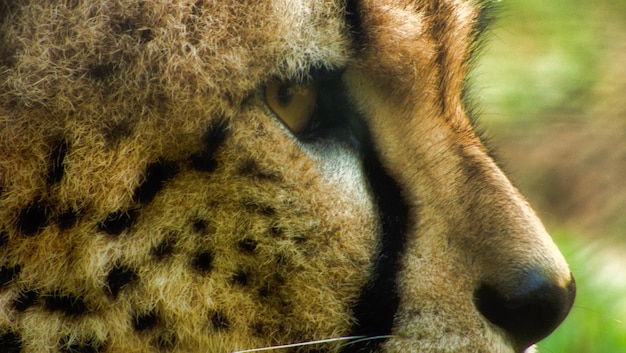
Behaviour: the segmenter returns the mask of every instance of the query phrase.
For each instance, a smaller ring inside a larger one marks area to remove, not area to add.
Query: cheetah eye
[[[285,81],[274,80],[266,84],[264,88],[264,96],[265,102],[269,107],[283,122],[292,131],[297,134],[303,132],[309,125],[314,115],[317,97],[317,88],[313,82],[307,82]]]

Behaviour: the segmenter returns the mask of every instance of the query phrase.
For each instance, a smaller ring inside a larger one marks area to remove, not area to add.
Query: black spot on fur
[[[120,34],[132,36],[133,38],[137,39],[140,44],[145,44],[153,40],[155,36],[151,28],[145,28],[144,22],[146,22],[142,17],[140,12],[139,16],[121,17],[114,17],[113,21],[111,21],[112,25],[112,30]]]
[[[270,284],[266,283],[259,289],[258,294],[261,299],[265,299],[269,297],[272,293],[273,289]]]
[[[227,330],[230,326],[230,324],[226,316],[223,312],[219,311],[214,311],[209,314],[209,319],[211,327],[214,331],[222,331]]]
[[[159,322],[159,318],[155,311],[150,311],[150,312],[138,314],[134,316],[132,322],[133,328],[137,331],[146,331],[151,329],[155,327]]]
[[[250,254],[254,253],[258,245],[258,243],[255,239],[246,238],[241,240],[237,243],[237,245],[240,251]]]
[[[21,234],[28,236],[34,235],[43,229],[48,222],[50,213],[49,206],[41,197],[37,197],[19,213],[17,221],[17,227]]]
[[[214,171],[217,167],[217,162],[212,155],[205,154],[204,152],[200,154],[193,154],[191,157],[191,162],[194,169],[205,172],[210,172]]]
[[[290,294],[285,293],[285,287],[286,283],[285,278],[277,274],[276,274],[271,278],[266,280],[260,287],[257,292],[258,297],[257,298],[260,304],[272,308],[272,310],[276,310],[278,315],[285,316],[289,316],[294,314],[294,309]]]
[[[144,29],[140,29],[138,30],[139,34],[139,41],[142,45],[151,41],[155,38],[154,32],[150,28],[146,28]]]
[[[281,253],[280,253],[275,256],[275,262],[278,267],[283,267],[292,263],[287,254]]]
[[[203,233],[206,231],[207,227],[207,222],[204,220],[200,219],[193,221],[193,230],[199,233]]]
[[[233,275],[231,278],[231,283],[241,286],[247,286],[249,282],[249,276],[248,272],[241,270],[237,270]]]
[[[151,341],[152,344],[157,347],[160,351],[172,349],[176,344],[177,340],[175,333],[169,330],[162,330],[158,336]]]
[[[262,170],[254,159],[247,159],[239,168],[239,173],[244,176],[248,176],[261,181],[267,181],[274,182],[278,183],[283,182],[283,178],[280,172],[276,171],[270,171]]]
[[[4,231],[0,231],[0,248],[1,248],[7,245],[9,240],[9,237],[8,232]]]
[[[221,119],[209,127],[203,136],[203,150],[199,153],[192,155],[191,158],[192,167],[199,171],[210,172],[214,171],[217,166],[217,162],[214,155],[217,150],[226,140],[229,134],[229,128],[226,121]]]
[[[260,299],[264,300],[270,297],[274,296],[278,296],[281,287],[282,287],[286,284],[285,278],[277,274],[276,274],[261,286],[258,292]]]
[[[69,294],[64,294],[60,291],[56,291],[51,294],[47,295],[43,297],[46,309],[52,312],[59,311],[63,313],[68,316],[78,316],[83,314],[87,312],[87,307],[82,297],[77,296]]]
[[[203,236],[214,234],[216,230],[214,226],[208,221],[201,219],[195,219],[192,224],[193,230]]]
[[[18,353],[22,351],[22,343],[20,335],[11,331],[7,331],[9,332],[4,332],[0,334],[0,352],[5,353]]]
[[[259,322],[252,322],[254,323],[250,324],[250,328],[252,332],[253,335],[257,337],[267,337],[269,331],[265,323]]]
[[[134,222],[138,214],[137,210],[128,210],[126,211],[120,210],[107,215],[105,220],[101,222],[98,226],[100,230],[112,235],[116,236],[122,233],[126,229],[130,227]]]
[[[13,67],[16,63],[17,46],[14,43],[10,38],[8,31],[0,31],[0,67],[8,68]],[[19,13],[23,4],[22,2],[8,1],[0,1],[0,27],[8,20],[15,18],[14,13]]]
[[[171,238],[166,238],[161,241],[161,242],[151,249],[151,253],[157,260],[161,260],[173,254],[174,250],[174,246],[173,241]]]
[[[24,291],[20,291],[15,299],[12,304],[12,307],[19,312],[23,312],[24,311],[36,303],[36,302],[39,297],[39,293],[35,290],[26,290]]]
[[[121,140],[132,135],[134,128],[135,124],[135,120],[131,116],[126,118],[119,121],[113,121],[105,123],[105,126],[103,130],[103,134],[109,146],[114,146],[118,144]]]
[[[243,206],[244,204],[244,208],[250,211],[261,215],[270,217],[275,215],[276,211],[273,207],[268,205],[264,205],[252,200],[245,200]]]
[[[300,234],[296,234],[288,238],[296,244],[303,244],[307,242],[308,240],[307,236]]]
[[[61,230],[66,230],[71,228],[77,223],[79,215],[81,214],[81,211],[70,208],[58,215],[56,219],[57,224]]]
[[[213,253],[209,251],[204,251],[194,255],[192,259],[192,266],[199,271],[205,273],[212,271],[214,257]]]
[[[284,232],[281,226],[273,225],[269,227],[269,234],[274,237],[278,237],[282,236]]]
[[[106,344],[93,338],[88,338],[81,341],[71,340],[73,339],[69,337],[64,337],[59,343],[59,351],[62,353],[97,353],[103,351]]]
[[[115,264],[113,268],[109,272],[106,279],[107,288],[109,293],[112,298],[116,298],[122,288],[128,285],[133,281],[137,280],[137,274],[131,269],[125,265]]]
[[[114,17],[112,21],[112,30],[120,34],[131,34],[137,27],[137,19],[130,17]]]
[[[147,204],[151,202],[167,181],[171,180],[175,176],[178,171],[178,167],[175,162],[167,161],[162,161],[160,160],[150,164],[146,169],[144,181],[135,189],[133,197],[135,201],[143,204]]]
[[[119,64],[111,62],[105,63],[95,65],[90,69],[88,73],[89,77],[97,81],[104,81],[117,72],[119,68]]]
[[[50,159],[47,174],[47,182],[48,186],[52,186],[58,183],[62,180],[65,170],[65,166],[64,162],[68,151],[68,146],[67,141],[63,140],[56,144],[50,155]]]
[[[4,266],[0,267],[0,287],[2,287],[8,284],[18,275],[21,270],[21,266],[20,265],[16,265],[12,267]]]

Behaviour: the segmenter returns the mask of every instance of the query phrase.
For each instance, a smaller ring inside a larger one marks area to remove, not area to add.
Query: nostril
[[[527,275],[513,290],[505,291],[492,285],[484,284],[479,287],[475,293],[475,304],[479,311],[491,322],[507,331],[514,338],[517,348],[525,348],[548,336],[565,318],[573,305],[576,289],[574,278],[565,288],[549,281],[537,272],[532,273]]]

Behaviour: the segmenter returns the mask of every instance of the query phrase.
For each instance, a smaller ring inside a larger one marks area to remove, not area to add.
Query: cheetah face
[[[0,345],[2,351],[121,352],[251,352],[258,348],[294,345],[296,351],[379,352],[528,352],[562,322],[573,304],[576,284],[564,260],[530,206],[502,173],[474,132],[462,94],[468,66],[488,3],[457,0],[393,0],[225,2],[199,1],[110,1],[0,3]]]

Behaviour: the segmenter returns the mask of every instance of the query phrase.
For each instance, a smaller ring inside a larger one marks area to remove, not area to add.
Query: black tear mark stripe
[[[191,156],[191,163],[193,168],[199,171],[210,172],[214,171],[217,167],[217,161],[215,158],[215,152],[223,145],[230,133],[228,123],[222,118],[220,118],[210,126],[204,134],[202,139],[203,145],[203,149],[202,151]]]
[[[135,189],[133,197],[134,201],[142,204],[146,204],[150,203],[167,182],[173,178],[177,174],[179,169],[177,164],[175,162],[159,160],[149,165],[146,170],[143,182]]]
[[[106,279],[107,291],[110,296],[115,299],[118,295],[121,289],[125,287],[138,279],[136,272],[129,267],[125,265],[115,264],[108,274]]]
[[[68,145],[67,141],[63,139],[63,140],[57,142],[50,155],[49,164],[47,174],[47,183],[49,187],[53,186],[61,181],[64,175],[65,171],[65,159],[68,152]]]
[[[366,174],[376,201],[382,228],[380,244],[380,249],[370,283],[365,286],[357,304],[353,309],[353,315],[357,322],[350,335],[370,337],[390,335],[393,327],[394,317],[399,305],[399,295],[397,291],[397,277],[400,266],[400,260],[402,256],[402,250],[406,242],[405,232],[408,216],[408,208],[402,196],[401,190],[395,182],[385,171],[374,151],[366,151],[364,162]],[[386,340],[373,340],[348,345],[341,353],[368,351],[374,351]]]
[[[369,128],[362,117],[358,114],[345,95],[345,90],[340,90],[334,96],[334,106],[343,107],[336,115],[342,116],[349,121],[352,139],[358,140],[353,144],[357,149],[362,160],[364,170],[376,207],[381,226],[379,252],[376,257],[373,272],[368,283],[363,287],[358,301],[352,308],[353,316],[356,322],[351,331],[350,336],[362,336],[369,337],[390,335],[392,331],[394,320],[399,304],[399,295],[397,289],[397,277],[402,256],[402,250],[406,242],[405,234],[408,217],[408,209],[399,186],[387,172],[378,157]],[[386,340],[371,340],[345,346],[341,353],[376,351]]]

